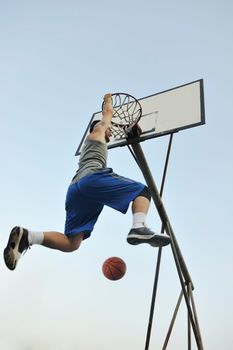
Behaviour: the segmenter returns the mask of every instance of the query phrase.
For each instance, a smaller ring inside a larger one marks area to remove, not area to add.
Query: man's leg
[[[146,185],[139,195],[133,200],[132,205],[133,220],[133,224],[132,228],[138,228],[146,226],[145,222],[146,220],[147,213],[149,209],[151,198],[151,193],[148,187]]]
[[[43,246],[53,249],[55,249],[59,250],[63,252],[72,252],[78,249],[80,246],[83,239],[83,234],[72,235],[68,236],[62,233],[58,232],[44,232],[44,239],[42,243]]]
[[[20,227],[14,227],[11,232],[9,238],[6,248],[4,250],[4,258],[6,266],[11,270],[15,269],[18,261],[23,253],[27,251],[30,246],[34,244],[40,244],[44,246],[52,249],[56,249],[65,252],[71,252],[78,249],[83,239],[83,233],[79,234],[70,236],[69,237],[62,233],[58,232],[38,232],[30,231],[24,228]]]
[[[143,196],[139,196],[135,198],[135,199],[132,203],[132,210],[133,214],[138,213],[140,212],[145,214],[146,215],[149,209],[150,203],[149,199]]]

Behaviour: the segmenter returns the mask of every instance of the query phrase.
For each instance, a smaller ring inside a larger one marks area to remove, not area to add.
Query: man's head
[[[109,127],[105,132],[105,139],[107,143],[110,141],[110,138],[112,134],[111,128]],[[100,120],[96,120],[92,122],[89,129],[89,132],[92,133],[96,125],[102,121]]]
[[[94,129],[95,125],[101,121],[102,120],[96,120],[92,122],[90,126],[89,130],[90,134]]]

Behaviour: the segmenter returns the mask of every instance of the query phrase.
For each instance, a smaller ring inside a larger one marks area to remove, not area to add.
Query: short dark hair
[[[91,124],[89,129],[90,133],[94,130],[95,125],[101,121],[102,120],[94,120]]]

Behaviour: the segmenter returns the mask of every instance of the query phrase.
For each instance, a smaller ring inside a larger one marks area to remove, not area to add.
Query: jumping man
[[[4,251],[4,258],[6,266],[11,270],[15,269],[18,261],[23,253],[33,244],[40,244],[46,247],[59,250],[65,252],[72,252],[78,249],[81,243],[90,236],[96,222],[104,206],[108,206],[124,214],[126,213],[132,201],[133,224],[127,236],[127,243],[134,245],[142,243],[147,243],[154,247],[161,247],[170,244],[170,238],[165,234],[159,234],[153,233],[150,229],[145,226],[145,220],[149,208],[151,197],[150,190],[143,184],[122,176],[117,175],[112,169],[106,166],[107,156],[107,144],[110,140],[111,134],[110,128],[113,112],[111,93],[104,96],[104,103],[102,119],[98,121],[94,121],[90,127],[90,133],[87,137],[80,155],[79,163],[79,167],[68,188],[65,205],[66,213],[65,232],[42,232],[32,231],[22,227],[17,226],[12,229],[7,245]]]

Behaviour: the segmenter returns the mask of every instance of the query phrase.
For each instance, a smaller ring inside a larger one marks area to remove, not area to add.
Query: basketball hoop
[[[114,93],[112,95],[113,113],[111,125],[111,129],[113,137],[119,139],[127,136],[135,125],[137,124],[141,117],[142,113],[142,108],[138,100],[134,97],[128,94],[122,93]],[[103,109],[104,104],[103,102],[102,109]]]

